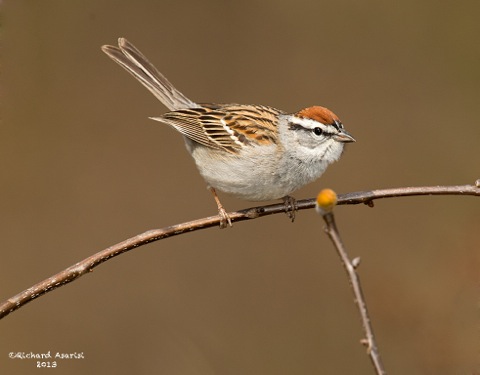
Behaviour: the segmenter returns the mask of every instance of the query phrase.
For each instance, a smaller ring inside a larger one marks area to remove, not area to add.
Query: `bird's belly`
[[[252,201],[262,201],[280,199],[318,178],[327,167],[322,164],[315,169],[305,167],[300,161],[296,163],[291,161],[287,163],[271,155],[275,155],[273,151],[265,150],[265,146],[262,146],[262,153],[254,153],[250,152],[248,156],[241,156],[199,147],[192,150],[192,155],[202,176],[210,186],[241,199]]]

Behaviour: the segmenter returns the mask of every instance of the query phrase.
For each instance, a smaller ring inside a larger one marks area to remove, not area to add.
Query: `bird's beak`
[[[341,130],[341,132],[335,135],[334,134],[334,139],[337,141],[345,143],[356,142],[356,141],[347,131],[343,130]]]

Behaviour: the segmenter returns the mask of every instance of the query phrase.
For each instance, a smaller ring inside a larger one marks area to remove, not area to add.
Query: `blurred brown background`
[[[320,180],[295,193],[296,198],[312,197],[324,186],[341,193],[387,187],[473,183],[480,175],[479,150],[480,128],[480,30],[478,1],[336,1],[107,1],[15,0],[2,3],[2,121],[0,129],[1,196],[0,229],[2,252],[0,267],[0,297],[1,301],[97,251],[143,231],[215,214],[216,208],[178,133],[146,118],[164,113],[165,108],[142,86],[99,51],[122,35],[135,43],[176,86],[194,100],[267,104],[292,112],[309,105],[322,104],[335,111],[357,140]],[[10,360],[8,352],[84,352],[86,359],[58,361],[57,374],[369,374],[373,372],[361,344],[362,331],[345,274],[323,230],[323,221],[312,211],[300,211],[294,225],[283,215],[238,224],[227,230],[210,229],[154,243],[102,264],[96,271],[29,304],[0,322],[0,369],[8,374],[38,374],[35,360]],[[365,206],[338,207],[337,220],[351,255],[363,258],[360,271],[383,360],[390,374],[469,374],[480,371],[479,304],[480,200],[472,197],[422,197],[379,201],[373,210]],[[255,205],[221,195],[227,209],[234,210]]]

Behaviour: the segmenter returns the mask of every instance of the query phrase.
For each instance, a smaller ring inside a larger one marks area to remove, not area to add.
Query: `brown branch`
[[[35,299],[58,287],[65,285],[90,272],[96,267],[109,259],[146,244],[173,236],[219,225],[219,216],[213,216],[159,229],[150,230],[105,249],[42,281],[1,303],[0,308],[0,319]],[[350,193],[338,196],[338,204],[354,204],[365,203],[371,205],[372,200],[384,198],[419,195],[465,195],[480,196],[480,180],[477,180],[476,185],[398,188]],[[284,204],[271,205],[255,207],[228,214],[233,222],[249,220],[264,216],[286,212]],[[299,200],[296,205],[298,210],[310,209],[315,207],[315,199]]]
[[[360,315],[365,335],[365,339],[361,341],[367,348],[367,353],[371,360],[377,374],[382,375],[386,373],[382,364],[368,313],[367,306],[363,294],[359,277],[356,270],[359,264],[359,258],[355,258],[352,262],[349,258],[340,236],[339,232],[336,225],[333,213],[329,212],[322,215],[326,224],[325,230],[335,247],[348,276],[354,296],[354,300],[358,308]]]

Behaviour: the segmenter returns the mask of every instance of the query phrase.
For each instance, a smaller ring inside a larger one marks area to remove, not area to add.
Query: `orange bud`
[[[332,211],[337,202],[337,195],[333,190],[329,189],[324,189],[317,195],[316,204],[316,208],[318,213],[324,214],[328,212]]]

